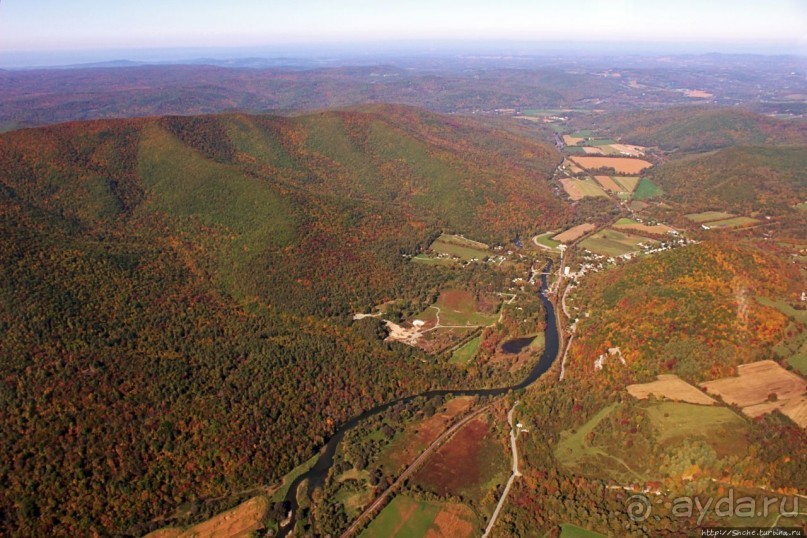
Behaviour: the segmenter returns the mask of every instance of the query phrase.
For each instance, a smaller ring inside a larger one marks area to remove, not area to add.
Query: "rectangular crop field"
[[[675,375],[666,375],[662,374],[657,376],[657,380],[642,384],[634,384],[627,387],[628,392],[634,397],[640,399],[647,399],[651,394],[658,398],[662,397],[670,400],[705,405],[714,405],[716,401],[697,388],[684,381]]]
[[[635,191],[640,180],[640,177],[636,176],[613,176],[612,179],[617,183],[622,186],[624,191],[629,192]]]
[[[570,135],[563,135],[563,139],[565,144],[568,146],[574,146],[578,144],[579,143],[584,141],[584,138]]]
[[[740,406],[745,414],[754,417],[778,409],[802,427],[807,427],[807,381],[796,374],[785,369],[773,361],[765,360],[738,366],[738,376],[701,383],[701,387],[708,392],[720,396],[726,402]]]
[[[712,228],[734,228],[747,226],[759,223],[759,220],[748,217],[739,216],[731,218],[709,222],[708,226]]]
[[[665,235],[674,229],[670,227],[662,224],[650,225],[638,222],[634,220],[626,218],[621,218],[614,226],[614,228],[629,230],[634,230],[656,235]]]
[[[684,215],[686,218],[694,222],[699,223],[707,223],[711,221],[726,219],[733,217],[734,215],[728,213],[716,211],[709,211],[705,212]]]
[[[646,238],[634,236],[611,229],[603,230],[584,240],[580,245],[594,253],[606,256],[619,256],[630,253],[639,251],[639,243],[651,244],[656,242]]]
[[[419,501],[403,495],[397,495],[381,512],[361,534],[360,538],[410,538],[419,537],[448,538],[470,538],[475,535],[478,524],[477,518],[472,510],[466,506],[458,503],[448,503],[425,501]]]
[[[622,186],[616,183],[611,177],[602,175],[595,175],[594,178],[603,188],[612,192],[619,192],[623,191]]]
[[[609,168],[614,169],[617,173],[630,174],[636,174],[652,166],[652,163],[641,159],[622,157],[605,157],[583,156],[573,156],[569,159],[584,169],[593,170],[604,168]]]
[[[584,146],[583,148],[582,146],[583,153],[587,155],[603,155],[605,154],[603,150],[601,148],[588,146]]]
[[[611,144],[609,147],[618,152],[622,154],[626,154],[633,157],[639,157],[644,155],[644,148],[640,146],[631,145],[625,144]]]
[[[553,237],[552,239],[561,243],[569,243],[578,239],[596,228],[595,225],[588,223],[584,223],[571,228]]]
[[[571,200],[578,200],[587,197],[608,197],[607,193],[594,181],[590,179],[581,180],[568,178],[564,178],[560,180]]]

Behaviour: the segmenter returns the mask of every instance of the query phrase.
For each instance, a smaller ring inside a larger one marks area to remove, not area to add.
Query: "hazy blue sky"
[[[289,43],[435,39],[549,41],[662,41],[767,42],[803,52],[807,51],[807,0],[576,0],[569,2],[558,0],[255,0],[71,0],[5,0],[0,3],[0,52],[56,50],[133,48],[148,47],[251,46]]]

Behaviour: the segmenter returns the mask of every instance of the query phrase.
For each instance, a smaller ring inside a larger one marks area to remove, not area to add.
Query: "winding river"
[[[526,378],[517,384],[499,388],[481,389],[433,390],[397,399],[375,407],[349,420],[338,429],[321,450],[319,457],[312,468],[298,477],[292,482],[285,499],[291,507],[292,515],[289,522],[279,530],[277,537],[286,537],[294,527],[299,508],[296,494],[299,486],[305,479],[309,480],[307,492],[310,496],[314,489],[323,485],[333,464],[335,453],[346,432],[352,429],[368,418],[382,412],[399,403],[407,403],[419,397],[430,398],[436,396],[497,396],[505,394],[509,391],[526,388],[540,378],[551,366],[559,353],[559,337],[555,311],[553,304],[545,295],[547,288],[547,275],[553,266],[550,259],[541,277],[540,297],[546,312],[545,347],[541,356]]]

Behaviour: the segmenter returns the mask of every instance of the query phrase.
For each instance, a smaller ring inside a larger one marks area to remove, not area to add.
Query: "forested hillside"
[[[408,259],[442,231],[456,231],[501,244],[535,225],[555,225],[567,217],[545,182],[559,158],[549,147],[461,119],[443,117],[404,107],[376,107],[355,111],[329,112],[293,118],[235,115],[78,123],[0,135],[0,364],[4,429],[0,442],[0,533],[69,536],[143,531],[136,525],[173,513],[182,502],[269,484],[307,458],[343,420],[378,402],[431,387],[472,383],[407,346],[383,343],[374,320],[350,323],[348,314],[392,298],[424,300],[455,276],[452,269],[411,264]]]
[[[653,177],[672,200],[682,203],[693,210],[718,209],[746,212],[765,210],[779,213],[807,199],[807,153],[802,146],[743,146],[727,148],[701,155],[690,156],[668,162],[654,170]]]
[[[778,144],[807,144],[807,124],[802,120],[780,120],[748,111],[723,108],[707,109],[699,107],[680,107],[654,111],[638,111],[609,114],[595,120],[595,124],[613,135],[643,146],[656,146],[666,151],[677,149],[683,151],[705,151],[739,145]]]

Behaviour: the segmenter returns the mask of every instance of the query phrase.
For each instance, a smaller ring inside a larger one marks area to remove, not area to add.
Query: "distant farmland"
[[[639,244],[643,243],[647,244],[656,243],[655,241],[645,238],[627,234],[614,230],[603,230],[584,240],[580,245],[594,253],[607,256],[618,256],[639,251]]]
[[[652,163],[642,159],[622,157],[610,157],[580,156],[571,156],[570,159],[584,169],[593,170],[604,168],[613,168],[617,173],[630,174],[637,174],[652,166]]]

